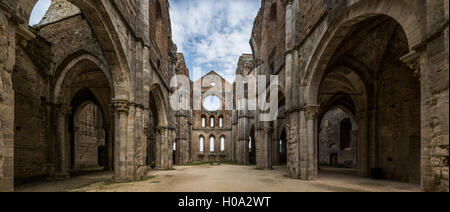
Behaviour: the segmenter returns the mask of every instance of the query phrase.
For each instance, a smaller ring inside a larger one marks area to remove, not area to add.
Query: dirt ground
[[[175,170],[167,171],[153,171],[149,173],[149,177],[143,181],[117,184],[111,183],[112,173],[105,172],[88,174],[61,181],[35,183],[16,187],[16,192],[52,192],[56,191],[65,192],[416,192],[421,190],[418,185],[389,181],[368,179],[355,176],[351,170],[333,169],[325,169],[320,172],[320,179],[311,181],[305,181],[287,178],[287,171],[285,167],[274,167],[274,171],[258,170],[253,166],[245,166],[223,165],[217,166],[203,165],[201,166],[176,166]]]

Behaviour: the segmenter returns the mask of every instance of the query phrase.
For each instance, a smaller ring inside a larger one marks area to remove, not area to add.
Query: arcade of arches
[[[263,0],[254,24],[250,42],[253,54],[243,54],[238,60],[236,74],[242,76],[277,75],[279,83],[278,117],[272,122],[259,122],[259,112],[249,109],[228,111],[224,104],[232,94],[225,90],[238,85],[228,83],[213,70],[197,82],[191,82],[193,88],[201,86],[201,100],[222,95],[221,106],[214,110],[203,109],[174,111],[169,104],[171,92],[170,79],[176,75],[190,76],[185,60],[173,42],[168,0],[134,1],[98,1],[54,0],[40,24],[29,27],[29,18],[37,0],[0,0],[0,191],[14,191],[14,185],[47,178],[56,179],[68,178],[76,172],[90,169],[112,171],[116,181],[140,180],[153,169],[166,170],[197,161],[210,162],[231,162],[241,165],[256,165],[258,169],[271,170],[273,166],[283,165],[291,178],[305,180],[320,179],[320,170],[330,167],[346,167],[361,176],[420,184],[422,191],[448,191],[449,123],[449,27],[449,2],[444,0],[371,0],[337,1]],[[198,96],[192,91],[191,106]]]

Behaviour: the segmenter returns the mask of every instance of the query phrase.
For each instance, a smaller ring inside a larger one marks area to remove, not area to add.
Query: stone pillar
[[[9,18],[14,9],[15,2],[11,0],[10,5],[3,5],[4,2],[0,2],[0,192],[5,191],[14,191],[14,92],[12,86],[11,75],[15,62],[15,25]]]
[[[178,127],[176,135],[176,145],[177,149],[175,155],[176,155],[176,159],[175,164],[180,165],[185,165],[189,163],[190,154],[189,137],[190,132],[189,125],[189,121],[187,113],[187,111],[178,111],[176,117],[178,125]]]
[[[157,130],[156,141],[156,168],[160,170],[168,170],[173,168],[172,159],[173,149],[172,144],[173,144],[170,139],[171,137],[172,131],[170,128],[163,126],[158,126],[156,132]]]
[[[273,128],[269,125],[271,125],[271,122],[262,122],[258,128],[256,130],[256,134],[257,139],[255,143],[256,143],[256,164],[258,169],[271,170],[272,168],[272,134]]]
[[[307,142],[306,140],[307,150],[307,174],[306,179],[311,180],[318,178],[318,134],[319,136],[318,129],[318,120],[319,106],[308,106],[305,108],[306,128],[306,136]]]
[[[147,130],[145,126],[144,116],[145,112],[144,106],[142,105],[136,105],[135,111],[136,117],[136,125],[135,123],[136,128],[136,132],[135,147],[136,147],[135,154],[135,168],[136,172],[135,176],[135,180],[139,180],[146,176],[147,172],[146,160],[147,142]]]
[[[299,4],[299,0],[291,0],[286,3],[286,53],[285,64],[286,94],[286,108],[288,123],[286,126],[287,138],[287,165],[290,177],[295,178],[299,178],[300,174],[300,159],[301,155],[300,150],[300,130],[301,102],[299,90],[301,87],[298,79],[301,79],[301,73],[299,64],[298,50],[295,49],[297,28],[298,24],[298,16]]]
[[[368,177],[369,175],[369,143],[368,134],[369,130],[368,119],[368,114],[366,113],[360,113],[356,116],[357,118],[357,120],[356,120],[358,128],[357,148],[358,165],[359,175],[361,176]]]
[[[70,138],[68,133],[68,119],[72,109],[66,105],[62,104],[56,106],[56,133],[57,137],[56,148],[56,163],[57,167],[56,169],[55,178],[65,178],[69,177],[68,169],[69,169],[71,164],[70,161],[70,142],[67,140]]]
[[[377,138],[376,139],[377,129],[376,117],[377,115],[377,110],[374,105],[373,107],[375,108],[370,108],[368,112],[368,136],[368,146],[369,144],[368,153],[368,161],[369,165],[368,170],[370,176],[371,174],[371,169],[373,168],[377,168],[377,160],[376,156],[377,156],[376,144]]]
[[[236,143],[237,127],[237,119],[236,110],[233,110],[232,113],[232,129],[231,146],[231,160],[233,163],[237,163],[236,156]]]
[[[280,162],[280,154],[279,143],[280,139],[277,136],[277,131],[279,123],[279,119],[276,119],[278,120],[274,122],[274,126],[273,128],[274,130],[272,134],[271,141],[271,156],[272,164],[279,164]]]
[[[136,113],[136,106],[134,103],[130,103],[129,106],[128,119],[126,127],[127,132],[126,133],[125,145],[126,155],[125,161],[126,171],[126,178],[129,180],[134,180],[136,177],[136,143],[137,143],[136,139],[136,124],[137,120]]]
[[[241,165],[248,165],[250,164],[249,157],[249,124],[248,109],[247,111],[248,106],[248,102],[245,100],[246,101],[241,101],[242,104],[245,104],[244,108],[246,109],[242,110],[238,110],[238,157],[238,164]]]
[[[189,139],[188,137],[189,153],[189,159],[188,163],[193,163],[194,161],[194,155],[195,153],[193,143],[193,138],[192,134],[193,130],[193,115],[192,110],[190,110],[188,111],[189,117],[189,129],[188,133]]]
[[[281,163],[280,158],[280,144],[279,146],[280,141],[281,140],[276,137],[276,133],[274,131],[272,138],[272,143],[271,141],[272,149],[272,164],[274,164],[276,165]]]
[[[129,103],[127,100],[113,100],[113,104],[115,111],[115,127],[114,131],[115,149],[114,147],[115,174],[114,178],[117,182],[128,180],[127,175],[127,137],[128,125]]]

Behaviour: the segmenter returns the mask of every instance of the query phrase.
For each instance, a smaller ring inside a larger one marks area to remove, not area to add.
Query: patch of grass
[[[224,161],[226,162],[221,162],[221,164],[226,165],[238,165],[230,161]]]
[[[204,165],[208,165],[211,163],[209,162],[208,162],[197,161],[193,162],[189,164],[185,165],[188,166],[197,166]]]
[[[148,181],[152,179],[156,178],[156,176],[145,176],[147,177],[143,177],[140,181]]]

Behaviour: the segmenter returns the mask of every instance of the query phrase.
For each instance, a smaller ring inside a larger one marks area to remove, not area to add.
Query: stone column
[[[11,17],[9,13],[13,13],[16,2],[10,0],[10,5],[2,5],[5,3],[0,1],[0,192],[5,191],[14,191],[14,91],[12,87],[11,75],[15,62],[15,30],[16,25],[9,18]]]
[[[377,168],[377,152],[376,148],[377,136],[377,124],[376,120],[377,114],[377,110],[375,106],[374,107],[369,109],[368,114],[368,132],[369,136],[368,137],[368,146],[369,144],[368,153],[368,161],[369,165],[368,170],[370,176],[371,174],[371,169],[373,168]]]
[[[54,177],[59,178],[65,178],[69,177],[68,169],[70,168],[70,148],[68,140],[69,136],[68,127],[68,117],[70,114],[72,109],[66,105],[62,104],[56,106],[56,133],[57,137],[56,148],[56,166],[57,164],[56,172]]]
[[[194,153],[193,138],[192,134],[193,130],[193,117],[192,110],[190,110],[188,111],[189,117],[188,116],[189,122],[189,129],[188,133],[189,139],[188,137],[189,147],[189,162],[187,163],[191,163],[194,162]]]
[[[125,161],[126,171],[126,178],[129,180],[133,180],[136,173],[136,160],[135,162],[136,148],[135,144],[136,142],[136,133],[135,129],[136,123],[136,108],[134,103],[130,103],[129,106],[128,119],[126,129],[127,130],[126,137],[126,148],[125,146],[126,152],[126,157]]]
[[[176,117],[178,125],[178,127],[176,135],[176,145],[177,149],[175,155],[176,153],[176,159],[175,163],[178,165],[184,165],[189,163],[190,152],[189,141],[189,136],[190,132],[189,125],[189,121],[187,113],[187,111],[178,111]]]
[[[299,83],[300,76],[298,50],[295,49],[296,31],[298,24],[298,18],[297,14],[299,9],[299,0],[289,0],[286,4],[286,56],[285,61],[286,94],[286,110],[288,121],[286,129],[288,139],[287,140],[287,165],[290,177],[295,178],[299,178],[300,174],[300,127],[301,125],[300,120],[301,102],[299,90],[301,87]]]
[[[306,179],[311,180],[318,178],[318,120],[317,120],[320,107],[318,106],[308,106],[305,108],[306,128],[306,136],[307,142],[306,140],[307,150],[307,174]]]
[[[277,133],[277,131],[279,123],[279,119],[276,119],[278,120],[274,122],[274,130],[272,134],[271,141],[271,154],[272,164],[279,164],[280,162],[280,158],[279,139]]]
[[[172,130],[167,127],[163,126],[158,126],[156,132],[157,130],[156,141],[156,168],[160,170],[165,170],[172,169],[173,164],[172,163],[172,154],[173,152],[172,143],[170,139],[171,137]]]
[[[237,163],[236,152],[236,147],[237,139],[236,141],[237,135],[237,130],[238,132],[237,123],[238,125],[237,116],[236,112],[238,111],[234,110],[232,112],[232,130],[231,147],[231,160],[233,163]]]
[[[257,138],[256,145],[257,159],[256,157],[257,168],[260,169],[268,170],[272,169],[272,134],[273,128],[269,125],[271,125],[271,122],[262,122],[256,131],[257,131]]]
[[[248,109],[247,111],[248,106],[248,102],[246,101],[241,101],[242,104],[244,104],[244,110],[238,110],[238,164],[241,165],[249,165],[250,161],[249,160],[249,124]]]
[[[114,156],[115,166],[115,174],[114,179],[119,182],[128,180],[127,173],[127,141],[128,121],[129,109],[130,105],[127,100],[113,100],[113,104],[115,111],[115,126],[114,135],[115,145],[114,152],[115,158]]]
[[[144,116],[145,112],[144,106],[142,105],[136,105],[135,110],[135,117],[136,121],[135,126],[135,133],[136,137],[135,142],[135,158],[134,156],[135,164],[135,180],[139,180],[146,176],[147,170],[146,161],[147,139],[147,135],[146,137],[147,130],[145,126]]]

